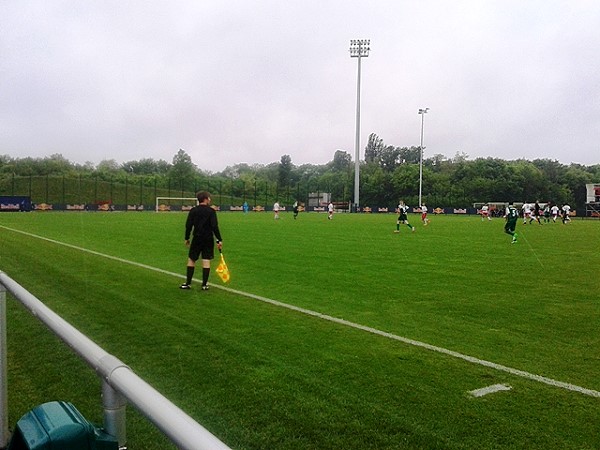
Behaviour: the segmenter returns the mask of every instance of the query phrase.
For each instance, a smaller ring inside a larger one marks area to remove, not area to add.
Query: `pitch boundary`
[[[470,363],[490,368],[495,370],[555,387],[576,392],[588,396],[600,398],[600,392],[595,390],[568,383],[507,366],[499,364],[419,341],[404,337],[332,316],[278,301],[273,299],[219,285],[210,284],[214,287],[233,294],[249,298],[306,315],[366,332],[417,347],[463,360]],[[38,235],[0,225],[1,228],[17,233],[108,259],[146,269],[156,272],[185,279],[183,275],[141,263],[124,259]]]

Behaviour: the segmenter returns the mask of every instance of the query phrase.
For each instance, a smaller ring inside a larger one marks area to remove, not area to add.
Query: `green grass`
[[[133,370],[234,449],[599,449],[600,433],[595,423],[600,413],[600,399],[534,381],[215,288],[208,292],[177,290],[182,278],[135,266],[0,228],[0,268],[108,351],[127,363]],[[600,312],[597,283],[600,266],[600,222],[575,219],[572,224],[518,225],[519,242],[512,246],[500,220],[482,222],[476,217],[433,217],[430,226],[423,228],[417,216],[409,217],[417,229],[414,234],[405,226],[395,235],[395,215],[337,215],[329,222],[324,214],[302,214],[295,222],[287,212],[278,222],[269,214],[219,213],[219,219],[232,280],[229,287],[492,362],[591,389],[600,390],[598,319]],[[186,256],[183,238],[185,215],[176,213],[2,213],[0,225],[183,275]],[[13,300],[8,302],[9,416],[11,425],[34,405],[56,399],[71,401],[91,420],[101,422],[100,384],[93,372]],[[175,448],[133,409],[128,412],[128,443],[131,450]],[[510,384],[512,390],[472,399],[468,391],[499,383]],[[213,270],[211,282],[220,284]]]

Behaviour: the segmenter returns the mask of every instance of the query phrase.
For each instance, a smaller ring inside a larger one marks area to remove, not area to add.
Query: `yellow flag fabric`
[[[224,283],[226,283],[230,281],[230,273],[225,261],[223,254],[221,252],[220,261],[220,262],[216,269],[217,274],[221,279]]]

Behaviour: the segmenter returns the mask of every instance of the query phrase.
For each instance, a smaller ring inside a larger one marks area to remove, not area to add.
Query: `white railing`
[[[104,410],[103,426],[106,432],[116,438],[120,447],[126,447],[126,402],[128,401],[170,439],[178,448],[186,450],[224,450],[230,448],[222,442],[138,376],[124,363],[104,350],[47,307],[39,300],[0,270],[0,448],[6,448],[10,437],[8,423],[6,310],[6,291],[8,291],[37,318],[74,350],[76,354],[95,370],[102,381],[102,402]]]

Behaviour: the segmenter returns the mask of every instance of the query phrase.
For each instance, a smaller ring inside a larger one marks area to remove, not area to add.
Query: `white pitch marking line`
[[[486,387],[470,391],[469,390],[469,394],[476,398],[501,391],[507,391],[512,389],[512,387],[508,385],[504,384],[495,384]]]
[[[284,303],[264,297],[222,286],[210,284],[216,288],[238,295],[254,299],[266,303],[339,324],[360,330],[418,347],[423,348],[475,364],[541,383],[593,397],[600,398],[600,391],[593,390],[569,383],[556,380],[524,371],[466,355],[447,349],[393,334],[335,317]],[[112,260],[158,272],[180,278],[185,278],[184,275],[175,273],[147,265],[105,254],[30,233],[0,225],[0,227],[18,233],[85,252]]]

